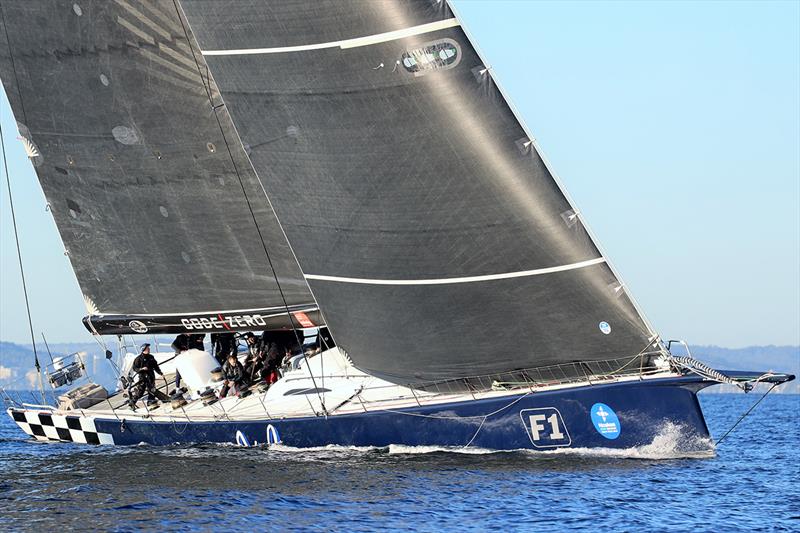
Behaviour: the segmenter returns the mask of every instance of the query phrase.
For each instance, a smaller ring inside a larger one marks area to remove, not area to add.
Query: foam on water
[[[678,424],[671,422],[665,422],[651,443],[630,448],[617,449],[613,448],[561,448],[550,450],[517,449],[513,450],[495,450],[471,446],[467,447],[457,446],[415,446],[399,444],[391,444],[387,447],[330,445],[313,447],[296,447],[279,444],[268,445],[261,444],[250,447],[271,452],[306,455],[311,454],[315,459],[328,454],[332,456],[346,454],[388,453],[390,455],[421,455],[438,453],[476,455],[515,453],[528,454],[533,457],[545,455],[574,455],[601,458],[652,460],[663,460],[693,458],[712,458],[716,455],[714,443],[709,439],[700,437]],[[240,447],[231,442],[205,446]]]
[[[268,450],[277,452],[294,453],[325,452],[339,453],[342,452],[353,452],[368,453],[382,450],[384,448],[373,446],[356,446],[330,445],[314,447],[307,447],[303,448],[299,447],[294,447],[281,444],[273,444],[268,446]]]
[[[434,446],[413,446],[394,444],[388,446],[388,453],[397,455],[404,454],[419,454],[442,453],[451,453],[477,455],[500,453],[508,453],[508,451],[494,450],[475,447],[456,447]]]
[[[540,451],[528,449],[509,450],[513,452],[521,452],[537,456],[544,454],[551,455],[578,455],[592,457],[602,457],[632,459],[659,460],[691,458],[711,458],[715,456],[715,448],[713,442],[709,439],[700,437],[687,431],[683,426],[670,422],[665,422],[651,443],[636,447],[619,449],[611,448],[560,448],[552,450]],[[510,452],[473,447],[411,446],[393,444],[389,446],[389,454],[413,454],[452,453],[478,455],[487,454],[506,453]]]
[[[681,425],[670,422],[666,422],[650,444],[623,449],[605,448],[563,448],[542,452],[546,454],[571,454],[595,457],[654,460],[682,459],[687,458],[712,458],[716,455],[714,443],[710,439],[691,434]]]

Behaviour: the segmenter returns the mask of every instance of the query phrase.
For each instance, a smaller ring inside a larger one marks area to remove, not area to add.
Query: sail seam
[[[440,30],[460,25],[456,17],[444,20],[378,34],[338,41],[283,47],[238,49],[226,50],[206,50],[201,52],[205,56],[252,55],[282,53],[333,48],[347,49],[381,43]]]
[[[487,275],[451,278],[427,279],[373,279],[305,274],[306,280],[311,280],[378,285],[437,285],[489,281],[534,276],[553,273],[578,269],[606,262],[605,258],[601,257],[595,259],[564,265],[539,269]]]

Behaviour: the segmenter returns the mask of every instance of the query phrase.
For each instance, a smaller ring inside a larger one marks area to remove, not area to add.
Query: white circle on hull
[[[266,429],[267,445],[276,444],[280,444],[281,440],[278,432],[276,428],[271,424],[269,424]]]
[[[249,441],[247,438],[241,431],[237,430],[236,435],[236,444],[242,447],[249,447],[250,445]]]

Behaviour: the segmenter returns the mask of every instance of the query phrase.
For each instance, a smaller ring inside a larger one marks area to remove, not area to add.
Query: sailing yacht
[[[676,357],[644,317],[549,166],[450,5],[444,0],[290,0],[255,2],[192,0],[0,2],[0,77],[88,307],[85,327],[103,343],[118,339],[117,360],[154,335],[291,331],[300,352],[307,338],[320,348],[284,368],[278,382],[219,400],[220,379],[211,351],[157,352],[170,402],[132,409],[124,386],[110,393],[90,383],[63,394],[58,405],[11,404],[7,412],[25,432],[39,440],[121,445],[220,442],[252,444],[385,446],[391,444],[547,450],[574,447],[626,448],[651,443],[666,425],[680,428],[686,442],[708,441],[709,434],[695,393],[720,381],[750,388],[754,382],[781,383],[794,376],[759,372],[721,373],[687,357]],[[65,379],[63,365],[45,372],[53,388],[76,383],[79,371]],[[333,342],[314,340],[327,331]]]

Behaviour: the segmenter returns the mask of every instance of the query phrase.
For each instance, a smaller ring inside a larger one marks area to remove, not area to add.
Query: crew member
[[[279,378],[278,368],[282,365],[283,360],[287,353],[287,349],[281,344],[277,342],[272,342],[267,350],[267,357],[266,368],[264,371],[266,382],[270,385],[276,382]]]
[[[213,352],[215,358],[222,367],[225,363],[230,354],[236,355],[237,351],[237,344],[234,333],[227,333],[222,333],[212,334],[211,337]]]
[[[263,350],[257,350],[253,356],[248,359],[245,368],[245,372],[247,379],[250,384],[253,384],[266,381],[267,375],[267,353]]]
[[[138,382],[135,384],[129,399],[129,405],[133,411],[136,409],[136,403],[147,391],[149,399],[148,403],[155,402],[155,397],[162,401],[168,401],[169,399],[167,395],[157,389],[155,385],[155,374],[164,375],[154,357],[150,352],[150,344],[146,343],[142,345],[140,354],[133,361],[132,369],[139,377]]]
[[[171,345],[177,355],[184,351],[188,350],[190,341],[189,334],[182,333],[177,335]]]
[[[189,334],[189,341],[188,345],[189,349],[196,349],[201,351],[205,350],[204,344],[204,340],[205,334]]]
[[[264,372],[266,365],[266,352],[263,348],[262,344],[256,336],[251,332],[247,332],[244,336],[247,344],[248,356],[245,365],[245,374],[249,383],[255,383],[263,380],[264,376]]]
[[[244,337],[246,342],[249,355],[249,358],[253,358],[257,355],[260,350],[262,342],[261,344],[258,338],[251,332],[245,332]]]
[[[189,335],[182,333],[177,335],[171,345],[174,351],[176,356],[185,351],[189,349],[190,339]],[[179,372],[176,368],[175,379],[175,390],[179,389],[181,385],[181,377]]]
[[[220,399],[226,397],[231,389],[238,396],[241,391],[244,387],[246,378],[244,368],[235,355],[230,354],[222,368],[224,383],[219,395]]]

